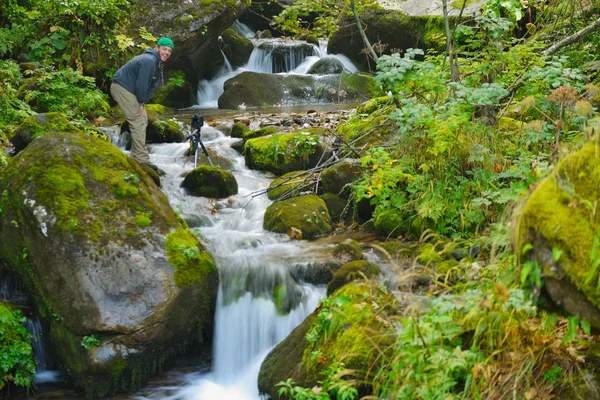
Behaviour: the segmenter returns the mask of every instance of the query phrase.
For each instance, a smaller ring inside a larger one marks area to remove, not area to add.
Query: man
[[[157,171],[158,167],[150,162],[149,156],[146,146],[146,129],[148,121],[144,105],[151,97],[157,88],[162,78],[163,63],[169,58],[174,47],[173,41],[169,38],[163,37],[158,40],[155,49],[148,48],[144,53],[133,58],[118,70],[114,75],[110,90],[112,96],[117,102],[130,126],[132,141],[132,145],[130,153],[131,157],[142,164],[146,165]]]

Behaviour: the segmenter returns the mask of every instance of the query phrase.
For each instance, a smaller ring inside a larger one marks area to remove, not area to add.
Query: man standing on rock
[[[169,38],[163,37],[158,40],[155,49],[148,48],[144,53],[133,58],[118,70],[114,75],[110,90],[112,96],[118,103],[130,127],[132,140],[131,157],[142,164],[146,165],[157,171],[158,167],[150,162],[149,156],[146,146],[146,131],[148,120],[144,104],[149,101],[162,79],[163,64],[169,58],[174,47],[173,41]]]

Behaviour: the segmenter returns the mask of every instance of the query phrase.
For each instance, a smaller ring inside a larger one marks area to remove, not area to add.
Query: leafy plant
[[[96,333],[91,335],[88,335],[83,337],[81,341],[81,346],[88,350],[88,351],[96,347],[100,346],[100,341]]]
[[[18,386],[29,387],[33,384],[35,377],[35,365],[33,357],[33,353],[30,342],[30,335],[23,325],[25,319],[19,310],[13,309],[7,304],[0,302],[0,389],[4,388],[7,384],[12,383]]]

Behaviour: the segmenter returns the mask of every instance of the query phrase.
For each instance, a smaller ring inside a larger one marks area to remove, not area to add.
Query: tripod
[[[192,121],[191,125],[193,132],[187,138],[190,142],[190,154],[194,154],[194,168],[198,167],[199,147],[200,147],[207,158],[211,166],[214,166],[206,149],[201,139],[201,128],[204,123],[204,118],[196,114],[192,115]]]

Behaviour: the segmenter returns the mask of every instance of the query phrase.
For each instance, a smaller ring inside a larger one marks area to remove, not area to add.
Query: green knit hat
[[[158,47],[163,46],[168,47],[172,49],[174,49],[174,44],[172,40],[170,38],[166,37],[162,37],[158,40],[157,45]]]

